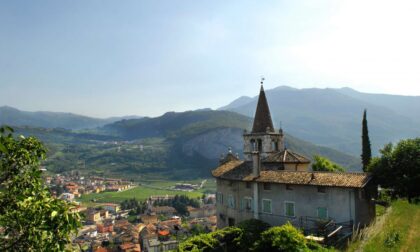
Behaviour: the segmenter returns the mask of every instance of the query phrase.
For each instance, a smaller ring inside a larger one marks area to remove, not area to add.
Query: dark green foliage
[[[179,244],[178,252],[191,251],[201,251],[205,252],[226,251],[256,251],[260,252],[269,251],[329,251],[317,243],[308,241],[304,238],[303,234],[289,223],[282,226],[272,227],[270,229],[268,224],[258,220],[248,220],[239,224],[238,227],[229,227],[206,234],[202,234],[190,238]]]
[[[154,204],[156,206],[170,206],[175,208],[178,213],[179,214],[183,216],[187,216],[188,214],[187,206],[191,206],[197,208],[199,207],[200,203],[197,199],[189,198],[188,196],[184,195],[174,195],[176,196],[172,199],[155,201]]]
[[[381,157],[372,159],[369,169],[373,174],[375,179],[382,187],[392,189],[395,196],[404,197],[408,197],[409,203],[413,199],[420,196],[420,190],[418,189],[420,184],[420,138],[413,139],[401,140],[395,147],[391,144],[386,145],[381,151]]]
[[[263,232],[270,228],[269,224],[263,221],[255,219],[251,219],[238,223],[238,227],[242,229],[244,234],[243,235],[242,240],[240,244],[240,247],[241,251],[246,251],[254,247],[259,239],[262,232]]]
[[[344,172],[345,170],[344,168],[337,164],[324,157],[316,155],[314,157],[314,161],[312,164],[312,170],[315,171],[319,171],[338,172]]]
[[[139,201],[134,198],[133,199],[125,200],[122,202],[121,203],[121,209],[124,210],[131,210],[130,213],[131,213],[130,215],[138,214],[145,213],[143,212],[147,209],[147,205],[146,202],[142,201]]]
[[[70,240],[70,234],[75,233],[80,225],[78,214],[74,214],[69,211],[70,205],[61,200],[52,198],[48,189],[43,183],[39,163],[45,156],[45,150],[41,143],[35,138],[25,138],[21,136],[15,139],[12,135],[12,130],[8,128],[0,128],[0,185],[2,189],[0,192],[0,226],[2,229],[0,232],[0,251],[63,251],[66,245]]]
[[[368,127],[366,115],[366,108],[364,111],[362,123],[362,152],[361,156],[363,168],[363,171],[367,172],[367,168],[371,159],[372,154],[371,153],[371,146],[368,131]]]
[[[177,251],[181,252],[194,251],[207,252],[211,251],[214,252],[231,251],[235,251],[239,246],[243,235],[243,231],[239,228],[235,227],[229,227],[210,233],[206,234],[202,234],[190,238],[180,244]]]

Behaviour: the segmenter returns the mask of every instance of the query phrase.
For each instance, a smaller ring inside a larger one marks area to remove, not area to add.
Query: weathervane
[[[262,86],[265,79],[264,76],[261,76],[261,82],[260,82],[261,84]]]

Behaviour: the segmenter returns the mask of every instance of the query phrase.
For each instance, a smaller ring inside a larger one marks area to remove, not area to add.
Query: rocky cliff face
[[[196,153],[208,159],[218,159],[222,153],[226,154],[229,147],[231,147],[233,153],[237,153],[242,157],[243,140],[242,138],[243,130],[236,128],[221,128],[198,135],[187,141],[182,145],[182,150],[184,154],[190,157]]]

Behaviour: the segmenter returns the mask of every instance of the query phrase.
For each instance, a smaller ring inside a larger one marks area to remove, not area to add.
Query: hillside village
[[[144,207],[139,211],[123,204],[111,203],[98,203],[92,202],[92,207],[77,201],[82,195],[97,194],[104,192],[121,192],[136,187],[135,183],[119,179],[91,176],[82,176],[75,172],[64,175],[45,176],[45,181],[54,196],[68,202],[72,205],[71,211],[83,215],[83,224],[73,242],[73,247],[93,251],[122,251],[126,252],[133,251],[165,251],[176,249],[180,241],[199,232],[210,232],[216,230],[216,216],[215,195],[209,194],[199,200],[195,206],[186,206],[187,213],[178,213],[176,209],[168,205],[179,195],[152,195],[144,202]],[[173,191],[190,191],[200,189],[205,181],[200,184],[178,183],[173,186]]]

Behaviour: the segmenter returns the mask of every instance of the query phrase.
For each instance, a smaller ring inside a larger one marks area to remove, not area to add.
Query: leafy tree
[[[12,134],[13,130],[8,127],[0,127],[0,188],[0,251],[63,251],[70,240],[70,234],[77,231],[77,229],[80,225],[79,219],[79,215],[70,212],[70,205],[64,201],[51,197],[49,190],[43,183],[41,176],[40,165],[40,160],[45,158],[46,151],[41,143],[36,139],[31,137],[27,138],[21,136],[15,139]]]
[[[380,150],[381,157],[372,159],[371,163],[368,168],[373,174],[376,180],[382,187],[392,189],[395,196],[403,197],[407,197],[410,203],[414,197],[420,197],[420,192],[419,188],[420,182],[420,138],[416,138],[414,139],[401,140],[395,147],[391,144],[387,144],[384,148]]]
[[[315,155],[314,157],[314,161],[312,165],[313,172],[314,171],[319,171],[338,172],[342,172],[346,170],[341,166],[333,162],[326,158],[321,156]]]
[[[186,240],[180,244],[177,251],[181,252],[188,251],[199,251],[203,252],[216,251],[234,251],[238,249],[243,235],[243,230],[239,228],[235,227],[228,227],[211,233],[205,234],[201,234],[197,236],[194,236]]]
[[[243,236],[240,244],[241,250],[245,251],[250,249],[254,247],[257,241],[259,240],[261,233],[265,231],[270,228],[269,224],[263,221],[255,219],[251,219],[240,222],[237,226],[243,230]]]
[[[308,250],[306,245],[305,238],[302,233],[289,223],[284,224],[286,225],[273,227],[265,231],[261,235],[261,239],[257,246],[257,251],[303,251]]]
[[[366,116],[366,108],[364,111],[362,123],[362,152],[361,156],[363,168],[363,171],[367,172],[367,168],[371,159],[371,146],[368,131],[368,126]]]

